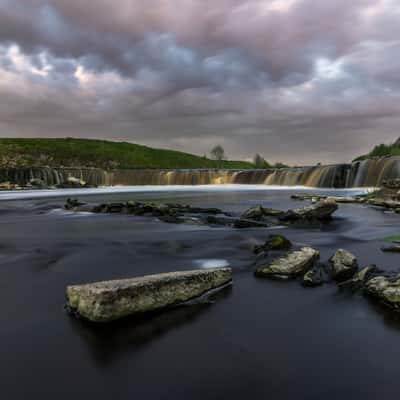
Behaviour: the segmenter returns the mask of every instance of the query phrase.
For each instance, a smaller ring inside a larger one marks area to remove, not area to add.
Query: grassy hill
[[[398,156],[400,156],[400,139],[397,140],[397,141],[392,144],[380,144],[375,146],[372,151],[365,155],[360,156],[353,160],[354,161],[358,161],[374,157]]]
[[[152,168],[168,169],[173,168],[232,168],[245,169],[254,168],[254,164],[244,161],[217,161],[187,153],[177,151],[160,149],[124,142],[116,142],[101,140],[77,139],[72,138],[52,139],[37,138],[33,139],[17,138],[0,139],[0,167],[48,166],[57,167],[96,167],[105,169]]]

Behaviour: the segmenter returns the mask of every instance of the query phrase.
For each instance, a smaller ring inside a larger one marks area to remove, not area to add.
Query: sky
[[[222,144],[229,159],[251,159],[256,152],[272,162],[280,161],[298,165],[304,164],[345,162],[369,150],[377,143],[394,141],[400,134],[400,0],[58,0],[0,0],[0,137],[75,137],[120,140],[208,155],[213,145]]]

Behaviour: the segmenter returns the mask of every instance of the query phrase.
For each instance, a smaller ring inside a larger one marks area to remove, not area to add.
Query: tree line
[[[259,169],[274,168],[284,168],[288,167],[288,165],[278,162],[274,164],[271,164],[267,161],[266,161],[264,157],[257,153],[253,158],[253,163],[255,167],[255,168]],[[217,146],[213,147],[210,153],[212,159],[216,160],[221,162],[222,161],[227,159],[226,154],[224,148],[220,145],[215,145]]]

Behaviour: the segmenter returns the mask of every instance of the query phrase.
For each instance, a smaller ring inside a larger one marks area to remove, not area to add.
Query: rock
[[[42,188],[42,189],[47,187],[46,183],[42,179],[34,178],[35,179],[31,179],[29,182],[30,185],[35,188]]]
[[[269,208],[263,208],[261,205],[254,207],[252,207],[244,212],[241,216],[242,219],[248,219],[257,220],[259,221],[264,219],[264,217],[271,216],[276,216],[280,215],[284,212],[282,211]]]
[[[302,285],[306,287],[316,287],[321,285],[329,281],[329,275],[327,271],[327,269],[325,265],[321,263],[316,263],[310,270],[305,273],[302,279]]]
[[[382,198],[371,198],[367,200],[368,205],[369,204],[378,207],[382,207],[384,208],[396,210],[396,209],[400,208],[400,203],[399,201],[391,200],[386,200]]]
[[[338,285],[343,288],[348,288],[354,291],[359,290],[364,288],[366,282],[370,279],[376,274],[380,272],[376,265],[369,265],[358,272],[350,279],[343,282],[339,282]]]
[[[393,277],[379,276],[374,277],[366,282],[365,287],[365,293],[380,301],[382,303],[393,310],[400,311],[400,275],[398,275]]]
[[[319,257],[319,252],[312,248],[308,247],[304,247],[299,250],[290,252],[284,256],[275,259],[266,265],[258,267],[254,275],[261,277],[265,277],[283,279],[293,278],[303,274],[311,268]]]
[[[259,246],[254,246],[253,252],[257,254],[263,252],[267,252],[271,250],[288,250],[292,247],[292,243],[285,237],[282,235],[270,235],[264,244]]]
[[[78,178],[74,177],[68,177],[65,181],[58,185],[56,185],[60,188],[78,188],[87,187],[86,182]]]
[[[68,210],[73,210],[75,211],[80,207],[88,204],[84,202],[80,202],[79,200],[75,199],[67,198],[64,208]]]
[[[333,279],[339,282],[347,280],[353,277],[356,272],[358,268],[357,260],[355,256],[351,253],[343,249],[339,249],[331,258],[330,260],[332,267],[332,275]]]
[[[115,203],[110,203],[106,205],[106,212],[109,213],[120,213],[127,212],[127,210],[126,203],[122,203],[114,202]]]
[[[320,201],[326,198],[327,196],[308,194],[293,194],[295,195],[291,195],[291,199],[304,201],[305,200],[310,200],[312,201],[313,199],[319,201]]]
[[[68,286],[66,290],[67,302],[67,308],[73,313],[92,322],[109,322],[133,314],[147,312],[178,304],[200,296],[212,289],[220,287],[231,282],[232,278],[232,270],[228,268],[214,268],[216,269],[197,270],[165,273],[128,279],[92,283],[81,285]]]
[[[400,252],[400,245],[392,245],[390,246],[385,246],[381,248],[381,251],[386,252]]]
[[[290,222],[297,221],[311,221],[316,220],[321,221],[330,220],[333,214],[338,208],[337,203],[333,200],[322,200],[316,204],[308,206],[301,208],[290,210],[279,218],[282,221],[286,221]]]
[[[354,203],[358,203],[359,201],[357,198],[353,197],[349,197],[333,196],[329,196],[328,195],[327,200],[331,200],[336,202],[337,203],[350,203],[348,204]]]

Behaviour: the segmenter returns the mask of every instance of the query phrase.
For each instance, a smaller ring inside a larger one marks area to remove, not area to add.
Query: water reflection
[[[167,309],[144,314],[139,316],[134,316],[126,318],[107,324],[94,324],[87,321],[81,320],[71,317],[70,321],[72,329],[81,337],[88,349],[90,354],[98,365],[106,366],[120,357],[139,350],[172,330],[177,329],[187,324],[191,324],[212,307],[217,302],[229,296],[232,291],[232,285],[227,285],[220,289],[213,291],[202,297],[198,301],[194,301]]]

